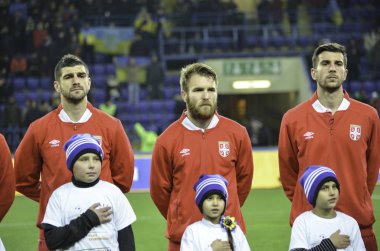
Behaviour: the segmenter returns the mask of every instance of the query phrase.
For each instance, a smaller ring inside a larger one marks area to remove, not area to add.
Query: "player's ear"
[[[61,92],[60,87],[60,85],[58,81],[54,81],[54,85],[53,83],[55,91],[59,93]]]

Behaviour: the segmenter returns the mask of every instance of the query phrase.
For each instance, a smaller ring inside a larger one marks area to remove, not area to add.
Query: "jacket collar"
[[[316,92],[315,92],[312,98],[312,106],[316,112],[321,113],[331,112],[331,109],[323,106],[318,99],[317,94]],[[342,111],[347,110],[350,105],[350,101],[349,100],[350,98],[347,92],[345,91],[343,91],[344,96],[342,101],[340,105],[337,110],[338,111]]]
[[[62,122],[73,123],[84,123],[88,121],[91,118],[92,114],[91,109],[92,111],[93,107],[88,101],[87,103],[87,107],[84,113],[80,119],[80,120],[76,122],[72,121],[68,115],[64,110],[62,107],[62,104],[59,105],[57,111],[58,109],[58,116]]]
[[[181,124],[187,129],[193,131],[197,130],[201,130],[203,133],[205,130],[205,129],[197,127],[194,123],[193,124],[187,116],[187,111],[184,111],[181,117]],[[218,124],[219,120],[218,114],[216,113],[215,113],[210,123],[206,129],[210,129],[214,128]]]

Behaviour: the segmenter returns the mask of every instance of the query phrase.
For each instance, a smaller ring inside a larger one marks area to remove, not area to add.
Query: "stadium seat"
[[[92,88],[91,91],[94,102],[94,103],[99,104],[100,104],[106,101],[106,97],[107,95],[105,89],[99,88]]]
[[[50,101],[50,100],[52,96],[52,92],[47,90],[42,90],[40,93],[40,100],[43,101]]]
[[[54,80],[49,77],[41,77],[40,80],[40,86],[41,88],[47,90],[45,89],[52,90],[53,88],[53,84]]]
[[[150,58],[148,57],[135,57],[136,63],[138,65],[144,67],[148,65],[149,63],[150,65]]]
[[[376,81],[366,80],[368,81],[364,81],[363,85],[364,89],[369,96],[373,93],[372,92],[376,91],[377,87],[376,89]]]
[[[167,113],[173,113],[175,108],[176,103],[175,102],[174,100],[164,100],[166,101],[162,101],[164,102],[164,106]]]
[[[28,77],[26,82],[27,84],[28,89],[30,90],[37,89],[39,86],[39,82],[40,82],[38,77]]]
[[[102,88],[105,90],[106,90],[107,82],[106,76],[103,74],[99,75],[93,75],[91,78],[91,83],[93,87]]]
[[[115,59],[116,63],[118,67],[126,67],[128,63],[128,57],[124,56],[117,56]]]
[[[112,63],[107,64],[105,66],[107,76],[108,75],[115,75],[116,73],[115,65]]]
[[[24,105],[26,97],[25,98],[25,93],[22,91],[16,91],[13,95],[15,99],[19,106],[20,106]]]
[[[97,76],[104,75],[106,71],[106,69],[104,65],[102,64],[95,64],[91,66],[90,76]],[[92,74],[91,72],[92,70]]]
[[[360,81],[352,80],[354,81],[350,81],[348,84],[348,89],[350,90],[350,94],[352,94],[356,92],[361,90],[362,88],[362,83]]]
[[[13,79],[13,83],[14,89],[19,91],[23,89],[24,88],[26,83],[25,78],[26,77],[16,77]]]

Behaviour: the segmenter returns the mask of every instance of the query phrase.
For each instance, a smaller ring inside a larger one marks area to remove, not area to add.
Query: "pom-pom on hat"
[[[67,167],[71,172],[74,164],[78,158],[82,155],[86,153],[93,153],[97,155],[98,155],[101,160],[103,159],[103,152],[100,144],[98,140],[90,134],[77,134],[73,136],[65,143],[64,148],[66,152],[66,161]]]
[[[218,194],[222,197],[225,202],[225,207],[226,207],[228,199],[228,194],[227,187],[228,183],[227,181],[223,176],[215,174],[216,175],[201,175],[198,180],[194,186],[195,194],[196,192],[195,199],[196,205],[197,205],[201,212],[202,212],[202,208],[203,202],[207,197],[213,194]],[[223,214],[225,209],[224,207]]]
[[[301,177],[299,181],[302,186],[303,186],[305,194],[307,198],[307,199],[311,205],[315,206],[316,201],[319,191],[323,184],[329,181],[333,181],[337,184],[338,190],[339,188],[339,183],[336,176],[335,172],[331,169],[327,167],[319,165],[312,165],[314,166],[309,166]]]

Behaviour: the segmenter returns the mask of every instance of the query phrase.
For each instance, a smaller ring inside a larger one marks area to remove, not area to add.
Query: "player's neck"
[[[321,104],[325,107],[331,109],[333,114],[337,111],[342,102],[344,97],[343,90],[344,89],[337,89],[336,91],[332,92],[319,88],[317,91],[318,99]]]
[[[79,102],[77,103],[73,103],[66,100],[62,99],[61,104],[62,102],[62,107],[63,109],[72,121],[79,121],[82,117],[87,108],[87,100],[88,99],[84,98]]]
[[[190,121],[196,126],[199,128],[206,129],[207,129],[211,122],[213,117],[212,117],[208,119],[196,119],[191,116],[191,114],[187,113],[187,116]]]
[[[315,207],[312,211],[314,214],[322,218],[331,219],[336,217],[336,210],[333,208],[327,209],[323,208]]]
[[[211,223],[215,224],[219,224],[221,216],[217,217],[209,217],[206,215],[204,215],[204,219],[211,222]]]

